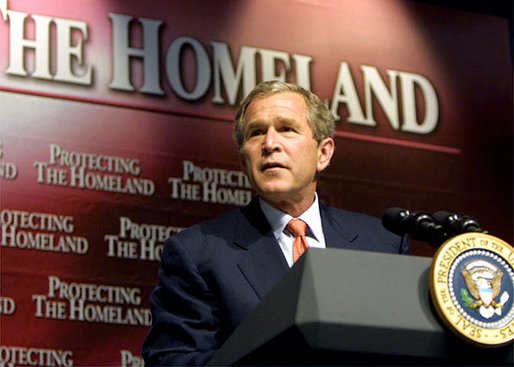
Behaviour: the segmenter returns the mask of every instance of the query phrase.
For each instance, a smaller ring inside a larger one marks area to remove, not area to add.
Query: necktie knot
[[[299,219],[291,219],[287,225],[288,230],[292,235],[296,237],[300,236],[304,236],[306,235],[307,225],[305,222]]]
[[[305,252],[308,247],[308,244],[305,237],[306,236],[307,224],[303,220],[297,219],[291,219],[287,225],[288,231],[294,236],[293,249],[293,261],[296,262],[301,255]]]

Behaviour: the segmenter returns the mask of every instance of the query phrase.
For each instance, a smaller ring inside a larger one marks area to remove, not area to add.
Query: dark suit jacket
[[[159,275],[161,280],[151,296],[153,325],[143,345],[143,354],[146,365],[204,365],[246,316],[274,286],[289,269],[285,259],[268,223],[260,208],[259,201],[254,199],[249,205],[239,210],[232,211],[216,219],[198,224],[172,237],[164,244]],[[348,212],[320,205],[321,220],[327,247],[394,253],[406,253],[408,244],[404,239],[385,230],[379,219],[362,214]]]

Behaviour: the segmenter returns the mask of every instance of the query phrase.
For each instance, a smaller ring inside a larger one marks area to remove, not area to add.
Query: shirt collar
[[[278,239],[284,230],[288,223],[293,217],[290,215],[272,206],[259,197],[259,202],[262,210],[273,231],[275,238]],[[307,235],[312,237],[319,241],[322,241],[323,235],[318,197],[316,192],[315,195],[315,199],[311,206],[297,218],[306,222],[308,226]]]

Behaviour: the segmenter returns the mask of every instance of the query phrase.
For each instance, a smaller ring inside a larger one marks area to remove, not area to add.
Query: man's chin
[[[282,188],[275,187],[273,188],[264,188],[260,190],[257,191],[258,195],[264,199],[265,200],[271,202],[275,202],[279,201],[285,197],[286,197],[289,192],[289,190]]]

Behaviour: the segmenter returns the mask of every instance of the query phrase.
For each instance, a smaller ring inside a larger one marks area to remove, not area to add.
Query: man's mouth
[[[270,163],[265,163],[261,165],[261,171],[265,171],[270,169],[279,168],[284,168],[286,167],[282,164],[275,162],[268,162]]]

